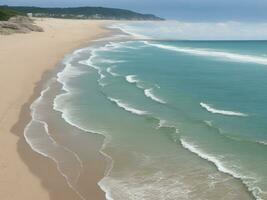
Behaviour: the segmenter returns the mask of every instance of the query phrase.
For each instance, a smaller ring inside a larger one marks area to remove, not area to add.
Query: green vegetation
[[[61,18],[82,19],[105,19],[126,20],[163,20],[163,19],[151,14],[142,14],[134,12],[129,10],[119,9],[110,8],[96,7],[87,7],[65,8],[51,8],[29,7],[8,7],[10,8],[17,11],[25,14],[30,13],[35,17],[44,17]]]
[[[10,7],[4,6],[0,6],[0,21],[6,21],[11,17],[19,15],[23,15],[22,14],[14,10],[9,8]]]

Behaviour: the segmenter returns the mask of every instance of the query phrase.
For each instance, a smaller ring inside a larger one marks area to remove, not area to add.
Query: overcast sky
[[[155,14],[170,19],[176,19],[184,21],[256,21],[267,22],[267,0],[0,0],[0,4],[11,5],[39,6],[46,7],[63,7],[86,6],[99,6],[123,8],[141,12]]]

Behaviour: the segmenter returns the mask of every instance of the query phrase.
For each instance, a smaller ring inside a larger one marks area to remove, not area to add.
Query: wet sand
[[[64,200],[73,199],[71,200],[80,199],[77,195],[67,184],[63,176],[58,172],[56,164],[51,160],[33,151],[26,142],[23,133],[25,126],[30,121],[30,114],[29,105],[39,96],[44,81],[51,76],[51,72],[63,58],[67,54],[80,47],[88,45],[91,40],[102,37],[108,31],[101,27],[108,22],[100,21],[74,20],[46,19],[36,21],[38,26],[44,27],[45,32],[41,33],[17,34],[6,36],[0,36],[0,88],[3,93],[0,100],[0,133],[1,137],[0,144],[1,148],[0,155],[0,199],[10,200],[23,199],[36,199],[43,200],[47,199]],[[94,196],[94,199],[103,199],[104,195],[97,185],[97,181],[99,178],[99,172],[91,179],[90,194]],[[94,139],[100,144],[103,138],[95,137]],[[91,170],[91,175],[96,174]],[[105,163],[100,159],[103,164]],[[99,169],[105,169],[100,167]]]

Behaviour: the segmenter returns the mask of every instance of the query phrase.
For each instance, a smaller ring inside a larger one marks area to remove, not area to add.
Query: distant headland
[[[148,20],[159,21],[164,20],[163,18],[156,16],[152,14],[143,14],[135,12],[129,10],[113,8],[97,7],[84,7],[62,8],[50,8],[36,7],[14,6],[0,6],[0,16],[1,14],[1,10],[12,10],[12,16],[16,13],[20,13],[24,15],[29,15],[35,17],[55,18],[78,19],[94,19],[117,20]],[[0,18],[1,21],[1,15]]]

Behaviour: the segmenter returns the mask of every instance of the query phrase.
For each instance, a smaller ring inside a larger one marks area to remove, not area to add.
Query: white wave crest
[[[85,199],[76,187],[76,183],[81,175],[81,169],[83,168],[83,164],[80,158],[75,152],[60,144],[54,139],[49,130],[48,124],[42,119],[42,115],[40,115],[39,107],[43,104],[44,97],[50,89],[50,84],[56,80],[53,77],[49,82],[47,87],[43,90],[41,92],[40,96],[32,103],[30,107],[31,113],[31,120],[26,126],[24,130],[24,137],[27,143],[31,148],[34,151],[45,157],[49,158],[55,162],[57,166],[57,168],[60,173],[65,179],[69,187],[73,189],[78,196],[83,200]],[[63,165],[65,163],[68,162],[68,165],[76,169],[75,171],[71,172],[67,171]],[[38,129],[38,135],[36,133]],[[61,155],[64,154],[64,157]]]
[[[126,62],[123,60],[117,60],[105,59],[101,59],[100,62],[102,63],[113,64]]]
[[[144,91],[145,95],[153,100],[162,104],[166,104],[166,102],[153,94],[153,88],[149,88],[151,89],[145,89]]]
[[[131,30],[131,27],[126,25],[127,24],[114,24],[110,26],[109,27],[109,28],[114,29],[118,29],[127,34],[131,36],[135,39],[148,39],[150,38],[141,34],[136,33],[136,31],[135,30]]]
[[[147,115],[148,113],[148,112],[140,110],[133,108],[130,106],[128,105],[130,104],[125,103],[118,99],[113,99],[115,98],[108,97],[109,100],[116,103],[117,105],[118,106],[129,112],[134,113],[132,114],[143,115]]]
[[[262,57],[258,56],[248,55],[234,53],[219,51],[214,50],[210,49],[190,48],[182,47],[178,47],[167,45],[152,43],[145,41],[144,43],[148,45],[163,49],[190,54],[200,56],[211,57],[225,59],[236,62],[251,63],[253,63],[263,65],[267,65],[267,57]]]
[[[134,75],[127,75],[126,78],[127,82],[132,83],[137,83],[139,80],[135,78],[138,76]]]
[[[201,101],[200,106],[204,108],[209,112],[216,114],[218,114],[230,116],[238,116],[245,117],[249,115],[239,112],[232,111],[220,110],[213,108],[209,105],[202,102]]]
[[[215,22],[186,22],[174,20],[168,20],[164,21],[151,22],[153,21],[144,22],[118,23],[110,28],[118,28],[124,32],[129,34],[136,38],[140,39],[149,38],[157,40],[206,40],[204,41],[211,40],[266,40],[267,36],[267,22],[250,22],[227,21]]]
[[[203,151],[197,146],[194,144],[190,143],[183,138],[181,138],[180,141],[183,147],[193,153],[197,155],[201,158],[207,160],[211,162],[216,166],[218,170],[226,174],[228,174],[235,178],[236,178],[242,181],[242,182],[253,195],[257,200],[264,200],[259,196],[263,193],[265,193],[259,188],[252,185],[254,184],[251,184],[256,182],[255,178],[246,176],[241,174],[235,170],[231,169],[225,165],[223,161],[220,160],[223,158],[218,158],[218,156],[211,155]]]
[[[267,141],[258,141],[256,142],[263,145],[267,145]]]

